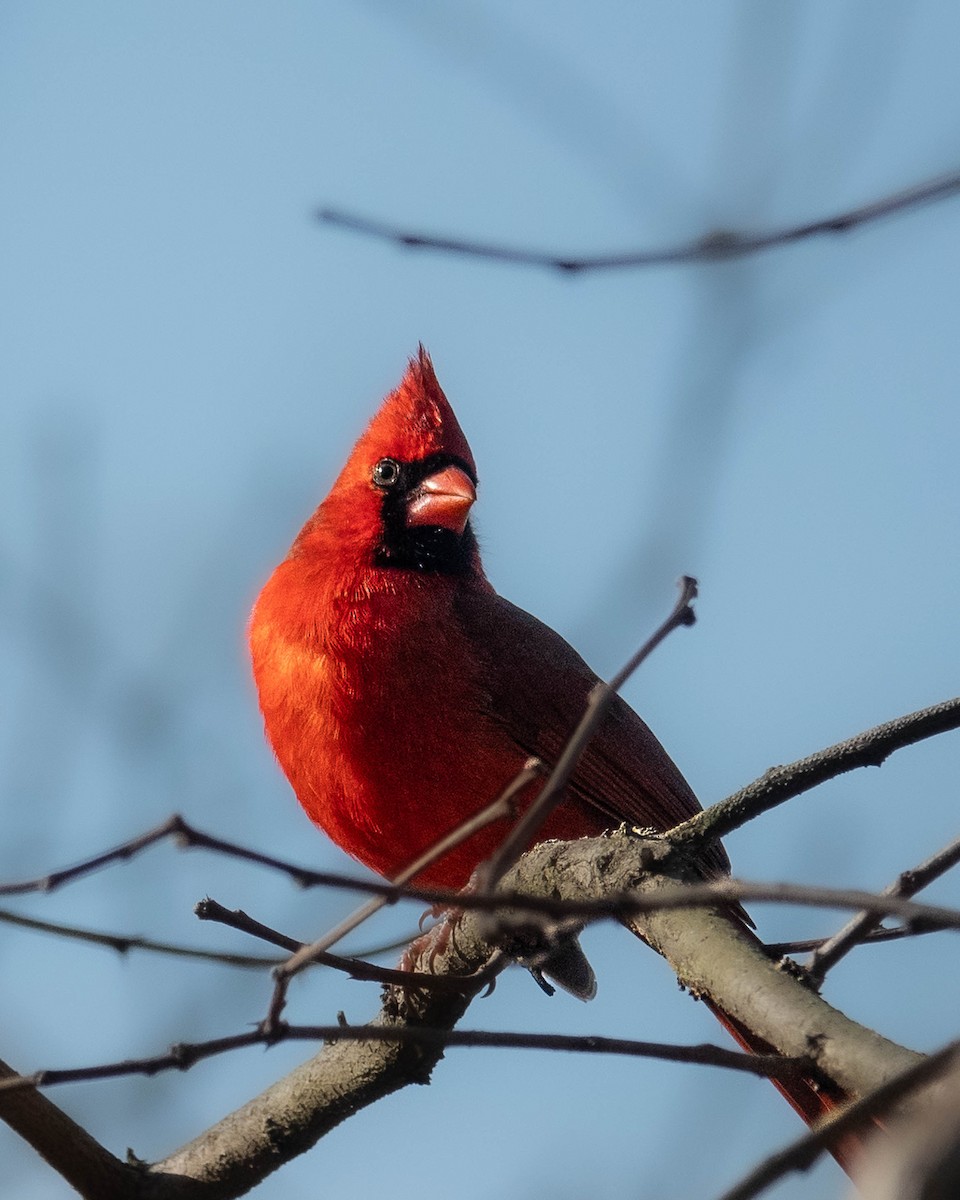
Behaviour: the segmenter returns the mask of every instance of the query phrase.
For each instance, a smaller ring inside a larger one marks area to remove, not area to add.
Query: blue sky
[[[827,215],[959,166],[960,92],[955,60],[960,14],[945,3],[465,3],[6,3],[0,16],[0,337],[4,341],[0,436],[1,878],[41,872],[117,842],[180,810],[202,827],[323,868],[349,865],[304,819],[263,742],[242,639],[255,591],[326,489],[367,418],[423,340],[472,445],[482,477],[476,520],[489,576],[501,592],[561,630],[601,672],[612,673],[671,604],[680,572],[700,578],[699,624],[672,636],[626,691],[708,803],[767,769],[958,690],[960,201],[739,262],[577,277],[410,252],[318,225],[310,214],[323,203],[419,228],[571,253],[673,245],[719,229],[762,230]],[[335,1192],[478,1196],[705,1197],[797,1131],[794,1116],[762,1082],[653,1063],[463,1050],[449,1053],[429,1088],[401,1093],[350,1122],[256,1193],[288,1200]],[[92,1063],[243,1029],[265,1011],[265,978],[108,952],[4,930],[0,1053],[22,1069]],[[733,836],[727,845],[738,875],[878,887],[955,836],[956,735],[903,752],[881,770],[840,779]],[[191,905],[206,893],[303,938],[320,933],[350,906],[347,897],[297,892],[264,873],[164,847],[137,863],[20,907],[41,916],[208,945],[246,945],[194,920]],[[518,971],[468,1014],[470,1027],[556,1029],[689,1042],[723,1037],[655,957],[615,930],[587,938],[602,984],[593,1005],[546,998]],[[187,1075],[58,1089],[54,1097],[113,1149],[157,1158],[305,1057],[303,1046],[208,1063]],[[921,1049],[954,1035],[960,974],[929,942],[861,953],[834,972],[825,994],[851,1015]],[[366,1018],[376,995],[318,974],[293,990],[292,1019]],[[55,1200],[66,1191],[10,1133],[0,1132],[3,1188],[27,1200]],[[757,913],[770,939],[832,930],[835,914]],[[841,1195],[841,1178],[830,1164],[777,1196]],[[413,923],[409,913],[370,930],[370,939]],[[957,885],[945,880],[930,895],[957,903]]]

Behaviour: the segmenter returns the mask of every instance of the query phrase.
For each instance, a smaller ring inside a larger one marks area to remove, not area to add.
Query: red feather
[[[348,853],[385,877],[395,876],[447,833],[496,797],[532,755],[552,764],[581,715],[596,676],[569,644],[547,626],[497,595],[485,577],[467,517],[477,473],[469,447],[422,347],[398,389],[390,394],[359,441],[328,496],[311,517],[257,599],[249,632],[253,665],[268,737],[297,797],[311,819]],[[564,801],[537,835],[537,840],[594,836],[622,823],[664,831],[699,812],[698,800],[656,737],[627,704],[618,699],[581,759]],[[417,876],[420,883],[459,888],[501,841],[506,828],[501,823],[486,828]],[[781,1088],[804,1118],[811,1122],[847,1097],[837,1090],[800,1082]],[[770,1048],[716,1007],[716,1015],[743,1045],[759,1052]],[[718,846],[702,856],[705,876],[728,872],[726,853]]]

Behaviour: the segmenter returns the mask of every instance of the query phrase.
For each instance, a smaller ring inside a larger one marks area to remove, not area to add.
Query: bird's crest
[[[366,466],[386,454],[403,462],[414,462],[436,454],[447,454],[464,461],[475,475],[476,469],[472,453],[455,415],[437,380],[430,357],[421,344],[417,357],[410,360],[407,371],[398,387],[388,395],[357,444],[351,457],[351,462]]]

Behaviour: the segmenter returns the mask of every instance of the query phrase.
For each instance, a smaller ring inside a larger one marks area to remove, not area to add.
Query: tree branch
[[[861,767],[879,766],[895,751],[932,736],[960,727],[960,696],[882,724],[791,764],[772,768],[756,781],[671,830],[668,835],[673,844],[691,854],[706,841],[720,839],[762,813],[845,772]]]
[[[41,892],[46,894],[114,863],[128,861],[159,842],[170,839],[180,848],[202,848],[280,871],[302,887],[323,886],[356,891],[357,883],[348,881],[342,874],[311,870],[205,833],[190,824],[180,814],[173,814],[158,826],[132,838],[109,850],[90,857],[72,866],[21,882],[0,884],[0,896],[17,895]],[[391,885],[371,882],[369,890],[389,893]]]
[[[455,977],[460,985],[454,992],[388,987],[382,1009],[368,1029],[337,1030],[337,1038],[306,1063],[170,1157],[144,1170],[140,1183],[123,1168],[124,1197],[164,1200],[186,1197],[219,1200],[239,1196],[361,1108],[406,1085],[426,1082],[452,1030],[484,983],[483,969],[499,954],[498,943],[544,938],[543,923],[515,910],[500,913],[464,912],[452,928],[440,928],[416,943],[416,970]],[[715,908],[679,907],[678,893],[686,886],[666,843],[622,834],[570,843],[544,843],[530,851],[504,878],[505,902],[519,890],[541,903],[610,903],[634,891],[637,902],[653,911],[631,918],[631,927],[670,961],[682,982],[695,994],[707,996],[790,1058],[805,1058],[854,1095],[868,1092],[919,1061],[919,1056],[848,1020],[793,976],[778,969],[750,934]],[[84,1134],[65,1129],[58,1138],[59,1153],[77,1174],[72,1153],[107,1155]],[[80,1191],[91,1198],[111,1195],[97,1183]],[[188,1065],[196,1057],[189,1047],[180,1047],[178,1065]],[[650,874],[648,867],[670,870],[670,879]],[[108,1155],[100,1173],[119,1170]],[[911,902],[889,898],[886,903],[905,906]],[[676,907],[658,908],[659,898]],[[2,1096],[4,1113],[11,1097]],[[35,1091],[14,1094],[35,1097]]]
[[[822,235],[845,233],[887,217],[906,213],[924,205],[949,198],[960,192],[960,173],[951,173],[831,216],[765,233],[747,234],[719,229],[692,242],[659,250],[622,251],[606,254],[578,256],[558,254],[404,229],[394,225],[330,207],[322,207],[315,213],[317,221],[408,248],[432,250],[461,256],[522,266],[544,267],[569,274],[612,269],[627,269],[715,262],[739,258]]]
[[[128,1059],[84,1067],[41,1069],[29,1075],[12,1074],[0,1080],[0,1097],[12,1092],[137,1075],[151,1076],[171,1070],[185,1071],[202,1061],[253,1046],[270,1047],[283,1042],[300,1041],[323,1042],[409,1043],[442,1049],[458,1048],[528,1049],[641,1058],[730,1069],[761,1077],[787,1080],[810,1068],[809,1059],[790,1058],[777,1054],[754,1054],[708,1044],[682,1045],[596,1035],[570,1035],[554,1033],[445,1029],[416,1025],[288,1025],[282,1022],[274,1033],[263,1028],[193,1043],[176,1043],[162,1053],[137,1059]],[[456,976],[436,976],[437,983],[455,984]]]
[[[851,1021],[804,984],[773,962],[753,935],[718,908],[657,909],[631,918],[628,925],[667,960],[680,979],[695,995],[704,995],[786,1056],[810,1056],[823,1073],[853,1095],[864,1094],[919,1060],[920,1056]],[[658,896],[671,899],[691,872],[675,862],[669,847],[662,843],[615,835],[609,838],[544,844],[526,854],[511,877],[519,889],[574,900],[582,897],[631,892],[654,905]],[[651,874],[649,867],[666,872]]]
[[[135,950],[244,968],[264,970],[275,966],[282,960],[276,957],[243,955],[220,951],[208,950],[160,941],[141,936],[109,932],[42,920],[0,908],[0,922],[72,940],[82,941],[112,949],[123,955]]]
[[[32,1147],[43,1159],[83,1196],[105,1200],[125,1200],[137,1192],[129,1190],[137,1185],[137,1172],[111,1154],[65,1113],[34,1088],[0,1092],[0,1117]],[[0,1060],[0,1080],[17,1077],[17,1072]]]
[[[779,970],[750,938],[714,909],[651,913],[636,927],[668,959],[691,990],[706,994],[790,1057],[812,1057],[820,1070],[856,1094],[866,1092],[919,1060],[919,1056],[848,1020],[795,978]],[[424,1082],[442,1053],[439,1047],[403,1043],[337,1042],[152,1170],[155,1174],[193,1178],[204,1185],[198,1195],[218,1198],[239,1195],[291,1156],[303,1152],[348,1115],[411,1082]],[[651,903],[657,890],[676,890],[678,883],[646,874],[645,863],[663,853],[664,845],[623,835],[568,843],[546,843],[529,852],[503,880],[506,888],[528,890],[539,897],[581,902],[592,896],[617,895],[634,886]],[[440,955],[421,942],[417,968],[468,975],[480,969],[492,954],[488,935],[515,937],[517,932],[509,917],[464,913]],[[451,1028],[465,1011],[470,997],[389,990],[374,1027]]]
[[[875,912],[860,911],[838,931],[814,950],[806,967],[812,979],[819,983],[823,981],[827,972],[857,945],[874,933],[881,919]],[[960,838],[956,840],[917,867],[900,873],[897,879],[884,890],[883,895],[910,897],[960,862]]]

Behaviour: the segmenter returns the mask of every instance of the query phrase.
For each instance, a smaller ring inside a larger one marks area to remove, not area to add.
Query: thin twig
[[[172,1069],[185,1070],[211,1057],[256,1045],[271,1046],[284,1041],[321,1041],[396,1042],[446,1047],[474,1047],[542,1050],[648,1058],[732,1069],[762,1077],[789,1079],[811,1066],[808,1061],[777,1055],[753,1055],[705,1043],[689,1046],[598,1036],[474,1030],[450,1030],[426,1027],[371,1025],[353,1026],[344,1024],[299,1026],[280,1022],[272,1032],[261,1027],[243,1033],[192,1043],[175,1043],[163,1054],[78,1068],[50,1069],[0,1079],[0,1093],[34,1087],[44,1087],[140,1074],[150,1076]]]
[[[875,928],[860,941],[862,945],[867,946],[924,936],[940,930],[924,927],[921,923],[914,926],[898,926],[890,928]],[[825,945],[829,938],[822,937],[764,944],[770,954],[777,957],[794,956],[805,953],[812,953]],[[369,953],[357,957],[370,957]]]
[[[80,863],[30,880],[17,883],[0,884],[0,896],[24,894],[35,892],[50,892],[65,883],[71,882],[115,862],[129,860],[150,846],[169,837],[180,837],[185,823],[175,814],[160,825],[112,849],[84,860]]]
[[[899,897],[860,890],[784,883],[756,883],[728,878],[710,882],[680,885],[647,897],[631,895],[598,901],[566,902],[528,897],[502,894],[501,901],[505,907],[521,909],[526,907],[553,916],[577,916],[587,920],[600,917],[613,917],[620,920],[634,913],[724,904],[742,901],[793,904],[801,906],[867,910],[931,928],[960,930],[960,910],[920,903]],[[468,902],[463,907],[481,908],[481,904]]]
[[[917,185],[829,217],[764,233],[746,234],[728,230],[717,230],[688,243],[659,250],[622,251],[595,255],[564,255],[403,229],[392,224],[329,207],[320,208],[315,214],[318,221],[408,248],[431,250],[514,265],[543,267],[569,274],[592,271],[715,262],[739,258],[821,235],[845,233],[887,217],[908,212],[927,204],[949,198],[960,192],[960,173],[952,173]]]
[[[356,884],[340,873],[317,871],[270,856],[235,843],[206,834],[190,824],[180,814],[174,814],[160,825],[109,850],[90,857],[72,866],[21,882],[0,884],[0,896],[27,894],[39,892],[47,893],[114,863],[129,860],[155,844],[169,838],[181,849],[202,848],[269,868],[288,875],[297,885],[305,888],[320,886],[344,890],[355,890]],[[390,891],[390,884],[371,883],[369,890]]]
[[[463,990],[463,980],[453,977],[387,968],[360,960],[320,951],[311,961],[311,965],[320,965],[337,970],[356,980],[412,988]],[[306,944],[265,926],[241,910],[229,910],[208,896],[196,906],[195,911],[199,919],[213,921],[268,942],[292,953],[302,950]]]
[[[955,928],[960,914],[952,909],[922,904],[898,897],[857,890],[795,885],[751,883],[729,879],[678,888],[676,896],[659,896],[656,902],[630,895],[597,901],[573,902],[502,892],[493,895],[440,888],[415,887],[371,879],[362,879],[339,873],[323,872],[324,882],[334,888],[370,894],[379,902],[378,906],[395,904],[402,900],[425,906],[438,906],[491,912],[507,907],[555,919],[571,917],[592,920],[608,918],[620,919],[656,907],[681,907],[743,899],[752,902],[787,903],[813,907],[859,908],[917,923],[922,928]],[[358,924],[360,915],[368,910],[366,905],[320,941],[336,940]],[[304,947],[305,951],[321,944],[317,942]],[[921,736],[928,736],[940,730],[928,730]],[[279,868],[286,871],[290,865],[281,863]]]
[[[276,965],[280,960],[275,957],[245,955],[202,949],[158,941],[140,936],[112,933],[41,920],[0,908],[0,922],[62,937],[108,947],[122,954],[137,950],[245,968],[262,970]]]
[[[821,983],[827,972],[857,945],[864,941],[875,930],[881,919],[875,912],[861,911],[813,952],[805,968],[815,982]],[[885,888],[882,894],[904,897],[911,897],[960,862],[960,837],[913,869],[902,872],[897,879]]]
[[[576,919],[587,922],[609,919],[624,921],[633,916],[654,911],[716,906],[724,907],[738,902],[786,904],[808,907],[871,911],[883,916],[893,916],[927,930],[960,930],[960,909],[927,904],[887,894],[818,885],[754,882],[727,877],[713,881],[672,885],[651,896],[630,892],[599,899],[569,900],[502,890],[494,895],[465,892],[457,897],[456,904],[463,910],[493,912],[502,909],[537,915],[551,920]],[[611,846],[608,838],[582,839],[572,846],[597,841],[598,849]],[[428,890],[408,894],[425,899],[435,894]]]
[[[960,696],[922,710],[892,720],[788,765],[773,768],[751,784],[671,830],[666,835],[672,844],[688,852],[694,852],[706,841],[720,839],[758,815],[832,778],[859,767],[880,766],[891,753],[929,737],[960,727]]]

